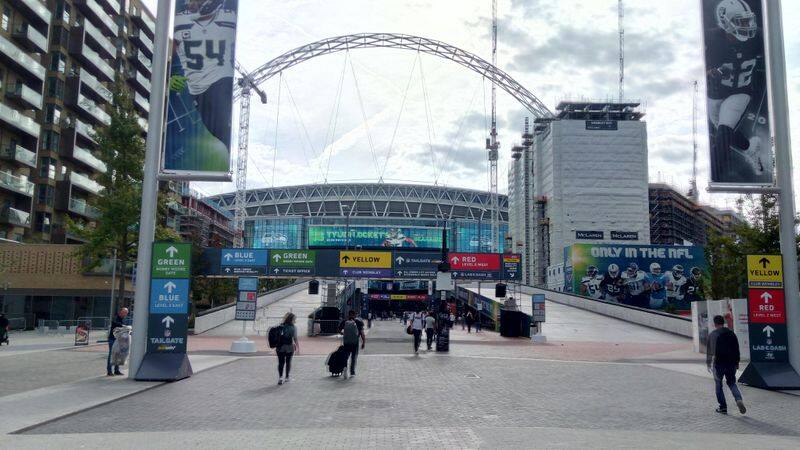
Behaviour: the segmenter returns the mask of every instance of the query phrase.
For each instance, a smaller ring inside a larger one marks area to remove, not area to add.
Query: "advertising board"
[[[335,248],[396,248],[440,249],[442,245],[442,232],[440,228],[420,227],[352,226],[308,225],[308,248],[319,248],[324,247]]]

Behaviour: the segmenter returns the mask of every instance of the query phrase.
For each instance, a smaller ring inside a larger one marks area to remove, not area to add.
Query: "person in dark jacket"
[[[725,327],[725,320],[723,316],[717,314],[713,319],[715,330],[709,334],[707,342],[707,368],[714,376],[717,400],[719,405],[715,412],[727,415],[727,404],[722,385],[723,377],[735,400],[741,415],[746,412],[741,393],[736,384],[736,372],[739,366],[740,358],[739,344],[735,333],[730,329]]]
[[[8,334],[10,322],[7,318],[4,313],[0,313],[0,346],[4,341],[8,345],[10,344],[8,338]]]
[[[114,335],[115,328],[116,329],[124,326],[124,320],[127,316],[129,312],[127,308],[121,308],[112,321],[109,332],[108,339],[108,348],[109,346],[107,361],[107,376],[124,375],[120,370],[118,365],[114,365],[112,373],[112,368],[111,359],[112,349],[116,339]]]

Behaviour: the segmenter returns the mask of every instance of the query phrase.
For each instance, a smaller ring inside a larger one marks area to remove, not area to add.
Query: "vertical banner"
[[[707,113],[710,149],[711,185],[742,185],[763,186],[773,184],[773,155],[770,142],[769,104],[766,73],[763,16],[761,0],[701,0],[703,20],[707,97]],[[718,191],[725,188],[718,186]]]
[[[230,181],[230,159],[234,72],[235,57],[234,53],[237,21],[238,0],[176,0],[173,53],[168,82],[169,92],[165,143],[162,171],[163,178]]]

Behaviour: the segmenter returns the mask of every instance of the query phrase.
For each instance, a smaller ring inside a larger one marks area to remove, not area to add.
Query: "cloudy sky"
[[[445,59],[406,50],[361,49],[313,58],[262,84],[270,101],[264,106],[254,100],[251,121],[248,187],[291,185],[315,182],[370,181],[404,181],[482,189],[489,188],[483,140],[487,137],[490,87],[478,74]],[[329,37],[366,32],[404,33],[443,41],[489,60],[491,56],[491,2],[487,0],[291,0],[241,0],[236,57],[249,71],[296,47]],[[609,99],[617,96],[618,54],[616,0],[499,0],[498,65],[553,110],[559,101],[567,99]],[[626,98],[642,102],[648,124],[650,180],[669,182],[685,190],[692,172],[692,81],[700,79],[700,99],[704,96],[699,0],[626,0]],[[793,142],[795,162],[800,151],[800,34],[791,31],[800,29],[800,0],[783,0],[783,5]],[[500,143],[500,191],[506,193],[510,148],[518,141],[526,111],[512,96],[498,89],[497,105]],[[705,119],[700,121],[699,180],[702,200],[721,206],[732,206],[731,196],[706,193],[708,163]],[[233,190],[231,183],[194,183],[204,192],[212,194]],[[700,118],[705,116],[705,104],[699,103]],[[796,189],[800,189],[800,177],[795,176]]]

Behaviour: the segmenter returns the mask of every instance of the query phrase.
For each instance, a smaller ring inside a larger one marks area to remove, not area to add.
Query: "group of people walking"
[[[413,336],[413,343],[414,353],[418,354],[421,343],[423,330],[425,331],[426,337],[427,350],[431,351],[437,323],[434,313],[431,311],[414,312],[410,317],[410,322],[408,328]]]

